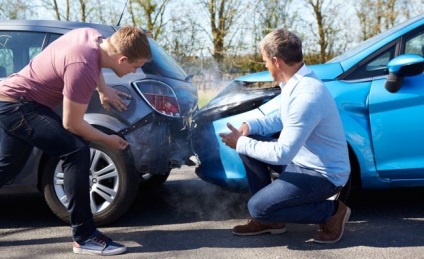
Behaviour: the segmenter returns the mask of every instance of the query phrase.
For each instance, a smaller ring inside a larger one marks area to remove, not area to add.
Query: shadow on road
[[[236,237],[231,234],[231,227],[235,224],[244,223],[247,216],[246,203],[249,197],[249,193],[237,193],[225,190],[197,179],[169,180],[161,189],[140,191],[136,201],[127,214],[110,226],[122,240],[135,242],[142,245],[129,247],[129,252],[157,252],[173,250],[190,250],[202,247],[235,248],[275,247],[284,246],[293,250],[316,250],[362,246],[371,247],[418,247],[424,245],[424,189],[417,189],[382,191],[357,191],[350,197],[348,204],[352,210],[352,215],[347,225],[342,242],[331,245],[319,245],[310,241],[316,232],[317,226],[309,225],[287,224],[288,232],[282,235],[266,235],[250,237]],[[19,229],[14,231],[28,231],[35,228],[65,226],[49,209],[41,196],[20,196],[0,196],[0,229]],[[32,244],[47,242],[64,242],[64,240],[49,240],[33,238]],[[7,244],[19,246],[21,241],[11,241]],[[170,226],[174,227],[171,232],[166,228]]]

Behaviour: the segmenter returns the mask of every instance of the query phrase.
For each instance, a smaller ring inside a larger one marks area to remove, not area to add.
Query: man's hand
[[[114,149],[119,150],[123,150],[128,146],[128,142],[126,141],[122,138],[116,135],[110,134],[112,135],[108,135],[108,137],[106,143],[108,147]]]
[[[97,87],[97,90],[99,94],[100,101],[102,105],[106,111],[110,111],[111,107],[114,107],[117,111],[122,111],[127,109],[127,105],[126,102],[121,98],[130,99],[131,99],[131,96],[125,93],[121,92],[106,85],[103,73],[100,73],[99,79]]]
[[[242,132],[233,127],[230,123],[227,123],[227,127],[232,131],[229,133],[221,133],[218,135],[222,138],[222,142],[224,143],[231,148],[236,149],[237,142],[240,136],[242,136]]]
[[[115,107],[114,108],[119,111],[122,111],[127,109],[127,105],[123,98],[127,98],[125,99],[131,98],[131,96],[123,92],[114,89],[110,87],[105,87],[101,90],[103,91],[98,91],[99,93],[100,102],[106,111],[110,111],[111,107]]]

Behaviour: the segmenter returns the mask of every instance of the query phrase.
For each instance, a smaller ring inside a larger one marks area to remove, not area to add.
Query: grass
[[[203,107],[204,106],[218,93],[218,90],[216,89],[210,90],[212,89],[198,89],[198,99],[199,97],[198,104],[199,108]]]

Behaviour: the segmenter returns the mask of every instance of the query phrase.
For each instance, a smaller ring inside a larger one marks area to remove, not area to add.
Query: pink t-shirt
[[[40,53],[25,67],[17,73],[0,82],[0,93],[16,99],[23,97],[28,100],[33,101],[47,106],[53,108],[62,103],[64,95],[73,102],[84,104],[89,104],[91,96],[97,85],[101,70],[101,55],[98,40],[102,35],[96,30],[89,28],[82,28],[73,30],[65,34],[52,43],[44,50]]]

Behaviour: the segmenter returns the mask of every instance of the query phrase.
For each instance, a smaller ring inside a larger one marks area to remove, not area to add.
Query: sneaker
[[[319,243],[335,243],[339,241],[343,235],[344,231],[344,225],[349,219],[351,212],[350,208],[347,207],[343,202],[339,201],[339,206],[338,210],[335,215],[331,216],[329,220],[326,224],[320,224],[318,232],[314,239],[314,242]]]
[[[235,235],[243,236],[256,235],[267,233],[274,234],[279,234],[284,233],[286,232],[286,228],[284,223],[264,224],[258,222],[251,218],[252,219],[249,219],[247,224],[235,226],[231,232]]]
[[[123,253],[127,250],[125,246],[112,241],[112,240],[100,232],[96,230],[89,238],[84,241],[78,243],[74,241],[73,246],[73,252],[77,254],[86,254],[107,255],[115,255]]]

